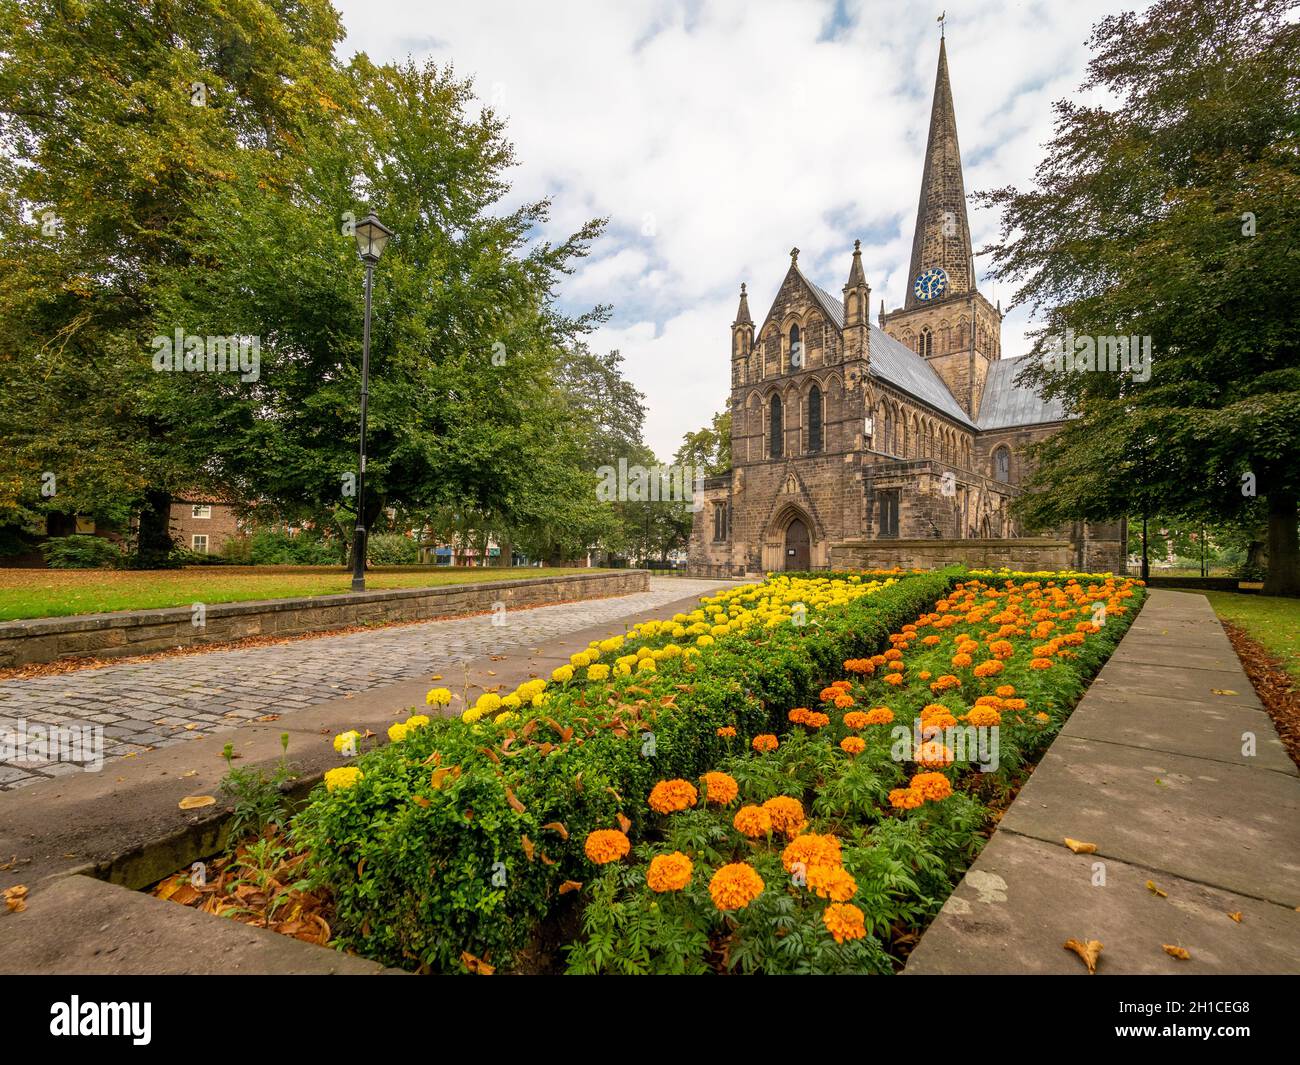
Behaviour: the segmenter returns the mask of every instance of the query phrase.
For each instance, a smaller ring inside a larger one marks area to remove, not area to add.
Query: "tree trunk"
[[[1148,519],[1144,513],[1142,521],[1142,548],[1141,571],[1141,580],[1146,581],[1149,577],[1148,536]]]
[[[1268,567],[1264,588],[1265,594],[1293,596],[1300,595],[1300,544],[1297,533],[1297,501],[1295,495],[1282,492],[1271,492],[1268,497]]]
[[[158,488],[151,488],[146,490],[138,517],[137,550],[136,564],[142,568],[161,568],[166,566],[174,546],[170,528],[170,516],[171,496],[169,491]]]
[[[365,514],[363,522],[366,533],[366,542],[373,536],[375,525],[384,509],[385,500],[369,495],[366,501]],[[356,544],[355,521],[354,519],[351,531],[351,541],[348,547],[345,563],[346,569],[353,572]],[[367,560],[365,568],[369,565]]]

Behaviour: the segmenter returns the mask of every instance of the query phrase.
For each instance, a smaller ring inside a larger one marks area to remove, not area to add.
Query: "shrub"
[[[695,778],[759,734],[782,728],[787,708],[815,698],[822,682],[840,674],[843,660],[881,648],[890,631],[919,614],[951,586],[948,575],[910,576],[875,592],[813,614],[802,628],[777,618],[743,632],[722,635],[695,654],[665,658],[656,670],[583,687],[563,688],[530,717],[465,722],[443,718],[413,729],[402,739],[357,758],[358,779],[348,787],[315,790],[311,806],[296,820],[297,839],[310,850],[314,876],[333,892],[339,946],[391,964],[451,971],[482,958],[507,966],[543,919],[589,870],[581,845],[590,830],[621,824],[634,831],[648,816],[645,801],[655,781],[668,777]],[[718,735],[723,727],[735,729],[734,738]]]
[[[411,565],[419,563],[419,549],[415,540],[400,533],[377,534],[367,540],[367,559],[371,565]]]
[[[116,543],[103,537],[91,535],[72,535],[47,539],[38,545],[48,565],[53,568],[112,568],[121,564],[124,559],[123,552]]]
[[[343,557],[343,548],[340,540],[328,540],[307,530],[292,536],[282,530],[258,530],[248,538],[248,560],[251,565],[340,565]]]

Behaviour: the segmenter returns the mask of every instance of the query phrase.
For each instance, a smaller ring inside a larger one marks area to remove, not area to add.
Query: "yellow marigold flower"
[[[866,935],[864,916],[862,910],[852,904],[840,903],[831,903],[823,913],[823,923],[837,943],[861,939]]]
[[[617,830],[603,829],[593,831],[587,836],[584,846],[585,853],[589,860],[596,864],[606,864],[621,859],[630,852],[630,841],[624,833]]]
[[[637,672],[657,672],[657,664],[654,658],[649,658],[643,658],[638,661],[636,668]]]
[[[767,835],[772,831],[773,827],[770,813],[762,807],[754,805],[748,805],[740,808],[733,819],[733,824],[737,831],[750,838],[759,838]]]
[[[733,863],[721,867],[710,880],[709,891],[715,906],[720,911],[726,911],[743,909],[760,896],[765,888],[764,882],[754,868],[746,863]]]
[[[738,797],[738,786],[734,778],[723,772],[710,772],[703,775],[707,802],[726,806]]]
[[[839,745],[841,749],[852,756],[860,755],[865,749],[865,741],[859,737],[853,736],[842,739]]]
[[[501,697],[495,693],[489,692],[485,692],[479,696],[476,700],[474,708],[480,716],[488,713],[492,713],[499,709],[501,705]]]
[[[934,772],[918,773],[912,777],[910,783],[910,788],[919,792],[928,801],[939,801],[948,797],[953,793],[950,781],[941,773]]]
[[[340,754],[347,750],[353,755],[358,752],[362,736],[357,730],[349,730],[334,736],[333,741],[333,749]]]
[[[712,646],[715,642],[714,637],[706,633],[697,637],[695,642],[698,647],[707,647]]]
[[[728,738],[733,738],[738,734],[735,728],[731,726],[724,726],[717,728],[716,733],[719,737]]]
[[[387,729],[387,734],[391,742],[399,742],[405,740],[409,731],[407,725],[403,723],[394,723]]]
[[[345,766],[327,770],[324,774],[324,782],[328,791],[332,791],[353,786],[362,779],[363,774],[359,767],[353,766]]]
[[[1051,720],[1050,716],[1044,712],[1039,712],[1035,715],[1035,719],[1041,723],[1045,723]]]
[[[433,706],[444,706],[449,704],[452,699],[452,694],[450,690],[446,688],[433,688],[426,695],[426,704]]]
[[[840,866],[817,865],[807,867],[807,887],[819,897],[827,898],[840,903],[846,902],[857,893],[857,885],[855,879]]]
[[[586,672],[586,678],[590,681],[604,681],[610,676],[610,669],[609,665],[596,663],[588,666]]]
[[[791,838],[797,835],[807,823],[802,805],[796,798],[785,796],[777,796],[766,801],[762,806],[771,816],[773,828]]]
[[[769,752],[778,749],[779,743],[775,735],[769,734],[761,734],[754,737],[751,744],[754,750],[760,753]]]
[[[670,854],[654,856],[648,867],[646,881],[651,890],[660,893],[683,890],[689,883],[692,875],[693,865],[689,857],[681,852],[674,852]]]
[[[551,680],[557,683],[566,683],[570,681],[574,674],[574,668],[570,665],[565,665],[556,668],[552,673]]]
[[[688,781],[679,779],[658,782],[651,791],[648,802],[651,808],[661,814],[671,814],[695,805],[698,800],[697,789]]]
[[[501,702],[501,709],[508,711],[517,711],[522,705],[522,700],[518,694],[511,694],[504,697]]]
[[[408,730],[412,730],[429,725],[430,720],[428,716],[419,714],[409,716],[404,723]]]
[[[924,803],[924,797],[919,790],[910,787],[891,790],[888,797],[889,804],[896,809],[906,810],[918,808]]]

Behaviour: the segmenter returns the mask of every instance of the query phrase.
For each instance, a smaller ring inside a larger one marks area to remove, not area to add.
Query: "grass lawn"
[[[207,604],[347,592],[351,586],[351,572],[332,567],[268,566],[259,567],[203,566],[161,571],[71,570],[0,568],[0,621],[30,618],[182,606],[198,602]],[[594,572],[583,568],[514,568],[382,567],[367,571],[367,590],[423,587]]]
[[[1300,599],[1216,591],[1204,592],[1220,619],[1234,623],[1254,639],[1282,660],[1291,675],[1300,682]]]

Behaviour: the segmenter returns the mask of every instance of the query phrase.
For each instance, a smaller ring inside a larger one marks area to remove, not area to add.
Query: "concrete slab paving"
[[[0,974],[85,975],[134,975],[163,973],[181,975],[376,975],[391,971],[376,963],[177,904],[85,876],[68,876],[28,900],[27,910],[0,918]]]
[[[1100,940],[1104,946],[1096,974],[1300,974],[1300,914],[1289,908],[1176,877],[1138,865],[1092,855],[1075,855],[1064,847],[999,830],[979,858],[977,875],[967,874],[910,957],[905,971],[907,975],[962,974],[1080,974],[1086,971],[1078,956],[1063,949],[1067,939]],[[1164,953],[1164,944],[1183,947],[1192,956],[1185,962]],[[1145,886],[1150,880],[1168,895],[1162,899]],[[1239,924],[1228,915],[1240,913]]]
[[[1079,960],[1060,946],[1070,937],[1106,943],[1100,973],[1300,973],[1300,779],[1204,595],[1152,589],[1139,615],[1003,818],[997,830],[909,958],[906,973],[1087,972]],[[1062,843],[1066,837],[1096,845],[1096,853],[1075,856]],[[1165,942],[1190,950],[1192,962],[1182,962],[1162,952]],[[1245,732],[1257,739],[1254,757],[1242,751]],[[1163,899],[1145,888],[1149,879],[1169,895]],[[1105,873],[1105,887],[1094,883],[1098,868]],[[1241,912],[1240,925],[1225,915]]]

